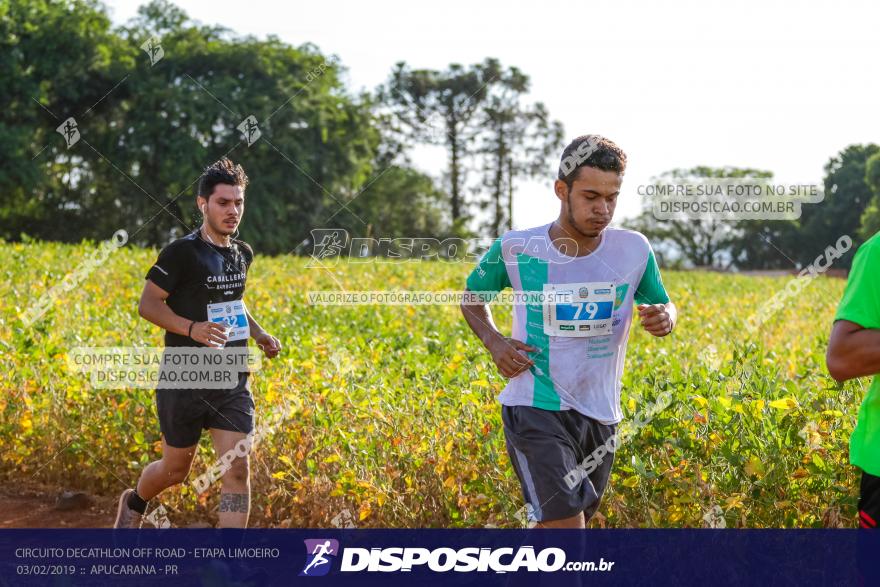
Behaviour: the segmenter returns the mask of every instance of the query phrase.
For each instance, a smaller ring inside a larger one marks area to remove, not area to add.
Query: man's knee
[[[242,485],[247,483],[249,476],[249,463],[247,457],[239,457],[230,462],[228,468],[223,476],[223,482],[232,483]]]
[[[186,479],[188,477],[189,469],[182,469],[178,468],[176,469],[168,469],[166,475],[166,480],[170,483],[174,485],[183,483]]]
[[[191,468],[191,461],[185,463],[167,461],[163,463],[163,470],[165,474],[165,479],[170,483],[176,485],[184,482],[188,476]]]

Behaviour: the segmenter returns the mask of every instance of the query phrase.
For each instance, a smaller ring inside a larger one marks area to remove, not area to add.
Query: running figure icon
[[[329,539],[322,541],[306,541],[312,543],[307,546],[313,546],[310,553],[307,549],[310,555],[310,560],[301,573],[301,576],[305,575],[309,575],[309,571],[322,565],[326,565],[332,561],[326,555],[334,556],[337,554],[338,546],[338,542]],[[321,568],[318,575],[326,574],[329,568]]]

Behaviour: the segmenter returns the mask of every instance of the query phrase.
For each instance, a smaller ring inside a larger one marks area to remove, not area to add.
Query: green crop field
[[[445,290],[462,288],[470,263],[338,263],[311,269],[303,257],[257,257],[249,275],[246,301],[251,312],[286,347],[279,359],[265,364],[252,381],[259,423],[272,428],[257,444],[252,461],[253,506],[251,521],[254,526],[326,526],[346,509],[359,527],[514,526],[523,501],[504,448],[497,394],[505,382],[454,306],[310,306],[305,295],[312,290]],[[695,272],[664,272],[665,284],[681,315],[675,333],[657,340],[633,324],[623,384],[624,429],[665,390],[674,400],[619,446],[608,492],[593,525],[675,527],[704,525],[707,512],[722,516],[727,527],[849,526],[855,518],[857,478],[847,459],[848,440],[867,380],[839,386],[825,372],[824,352],[833,313],[845,282],[818,277],[769,318],[756,336],[748,333],[745,320],[790,280]],[[85,375],[70,370],[64,357],[77,346],[159,346],[163,333],[137,315],[137,304],[144,276],[157,251],[125,247],[56,299],[51,310],[27,328],[19,315],[95,253],[95,244],[74,246],[57,244],[0,244],[6,263],[0,294],[0,474],[7,486],[34,481],[110,495],[132,484],[143,465],[161,455],[153,392],[147,389],[94,389]],[[186,483],[159,496],[174,525],[215,515],[219,485],[200,495]],[[204,472],[214,457],[205,434],[191,476]],[[509,333],[510,310],[494,307],[499,326]]]

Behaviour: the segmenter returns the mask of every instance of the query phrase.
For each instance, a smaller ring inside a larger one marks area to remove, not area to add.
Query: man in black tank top
[[[224,158],[207,168],[199,180],[197,204],[205,220],[198,229],[166,246],[148,272],[139,307],[140,316],[165,329],[166,356],[175,347],[246,348],[251,336],[269,359],[274,358],[281,350],[280,342],[264,330],[248,312],[243,300],[248,270],[255,255],[248,244],[232,236],[236,233],[244,211],[244,197],[248,179],[241,167]],[[139,527],[148,501],[167,488],[183,482],[187,477],[203,429],[210,430],[216,454],[224,462],[219,513],[219,527],[246,527],[249,512],[250,494],[248,454],[250,444],[247,438],[254,428],[254,403],[249,384],[249,373],[242,372],[224,389],[164,389],[160,386],[156,391],[157,410],[163,439],[163,457],[145,467],[135,488],[125,490],[120,497],[115,527]]]

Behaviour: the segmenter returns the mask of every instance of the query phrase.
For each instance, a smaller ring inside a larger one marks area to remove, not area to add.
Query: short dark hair
[[[558,178],[566,183],[570,188],[581,167],[593,167],[605,171],[613,171],[622,176],[625,171],[627,158],[623,150],[612,141],[600,135],[582,135],[573,140],[563,151],[560,162]]]
[[[224,157],[207,167],[199,178],[197,195],[207,198],[214,192],[216,185],[221,184],[236,186],[241,186],[243,190],[247,188],[248,178],[241,165],[236,165],[228,157]]]

